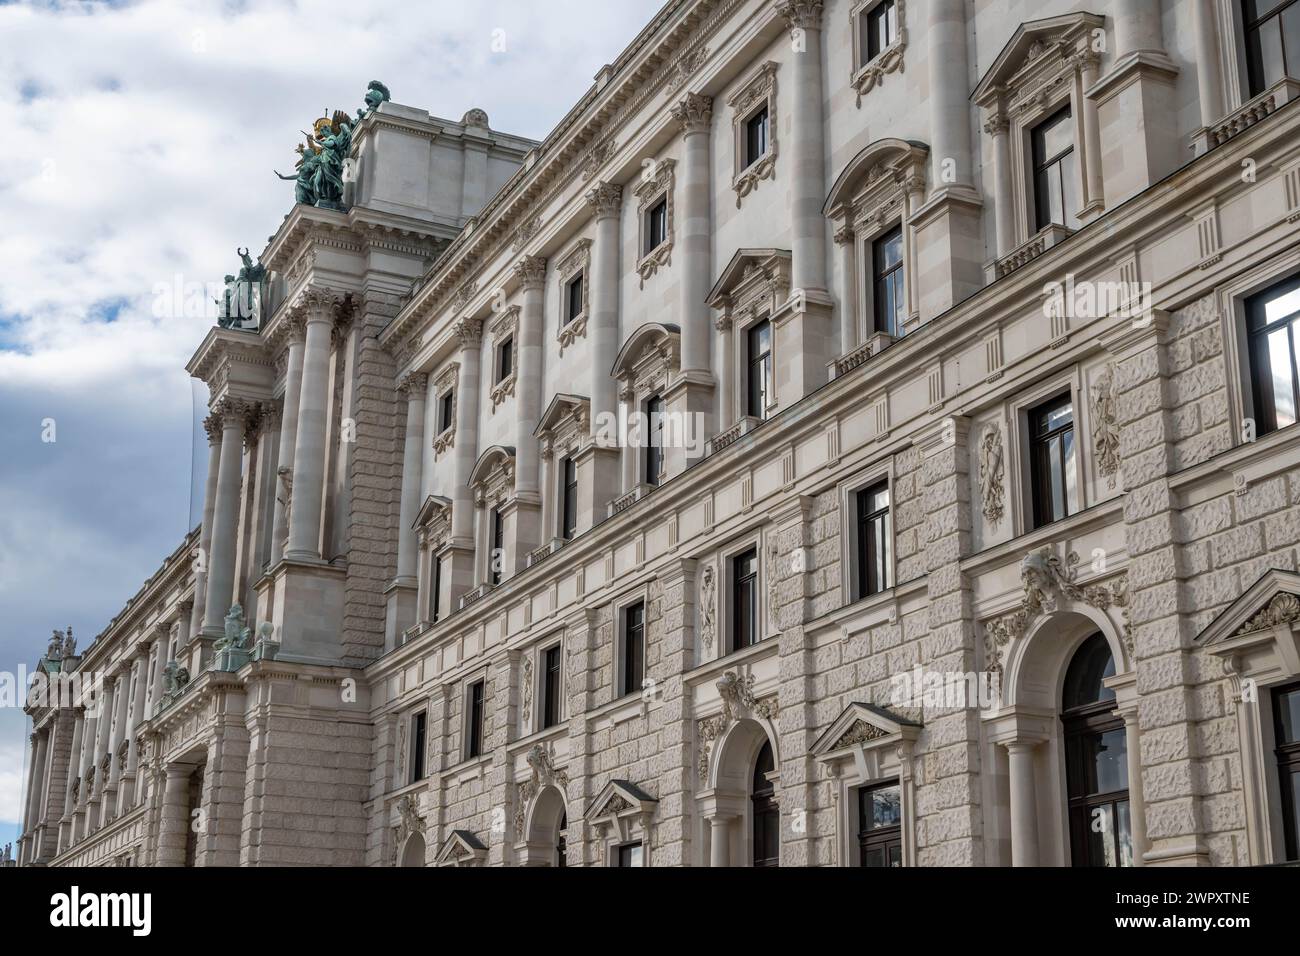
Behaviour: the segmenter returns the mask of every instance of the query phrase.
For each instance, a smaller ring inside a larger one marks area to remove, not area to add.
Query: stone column
[[[997,250],[997,256],[1000,258],[1009,254],[1017,244],[1014,209],[1012,167],[1009,138],[1009,118],[999,107],[985,123],[984,130],[992,137],[994,157],[993,163],[994,204]]]
[[[80,752],[77,768],[79,782],[78,795],[73,812],[72,831],[70,842],[74,844],[80,841],[89,829],[87,809],[90,795],[86,783],[86,778],[93,764],[95,744],[97,738],[99,718],[86,709],[82,735]]]
[[[305,336],[305,322],[299,314],[287,317],[286,334],[288,340],[282,422],[280,431],[277,476],[275,487],[276,500],[274,508],[271,559],[273,565],[283,557],[288,537],[288,514],[285,508],[286,489],[284,480],[279,477],[280,469],[288,469],[285,478],[292,482],[292,464],[295,451],[300,400]]]
[[[790,186],[792,250],[792,288],[805,292],[824,291],[826,287],[826,223],[822,210],[826,196],[825,155],[825,119],[821,39],[822,0],[779,0],[776,9],[789,26],[794,53],[790,66],[792,74],[791,107]]]
[[[156,710],[163,697],[165,685],[163,675],[164,669],[170,658],[169,651],[169,634],[166,626],[159,624],[155,631],[157,636],[153,643],[156,653],[155,665],[151,677],[151,711]]]
[[[114,713],[109,748],[110,765],[105,788],[105,798],[103,808],[103,818],[106,823],[115,818],[118,808],[117,794],[120,786],[120,778],[123,768],[120,758],[120,750],[125,737],[131,697],[130,677],[132,673],[128,670],[122,670],[118,675],[115,686],[114,699]]]
[[[838,257],[838,271],[839,285],[838,294],[840,337],[840,352],[843,357],[858,349],[860,341],[857,317],[857,260],[855,234],[852,226],[847,223],[836,230],[834,236]]]
[[[331,335],[335,302],[330,294],[310,289],[304,296],[306,330],[293,462],[293,486],[290,506],[289,535],[285,557],[297,561],[318,562],[322,559],[320,542],[327,438],[327,421],[330,404],[330,369]]]
[[[968,67],[967,32],[964,0],[931,0],[925,5],[928,15],[927,20],[931,156],[931,193],[952,185],[971,186],[971,150],[968,92],[972,85]]]
[[[85,719],[84,712],[78,712],[75,719],[71,749],[68,761],[68,769],[65,786],[62,817],[60,824],[57,852],[61,853],[72,844],[72,819],[76,804],[74,797],[74,789],[79,779],[79,772],[81,761],[81,751]]]
[[[736,376],[733,337],[733,324],[730,305],[726,305],[723,313],[716,321],[716,326],[720,334],[719,341],[720,356],[718,364],[720,371],[720,395],[719,399],[720,421],[720,430],[725,430],[736,424],[738,417],[735,406]]]
[[[620,224],[623,191],[621,186],[609,183],[598,183],[586,195],[587,202],[595,209],[596,232],[592,256],[591,316],[588,325],[591,358],[590,381],[591,414],[593,433],[602,415],[616,413],[616,386],[611,372],[620,344],[619,300]]]
[[[1217,19],[1215,11],[1216,0],[1192,0],[1198,87],[1198,95],[1202,126],[1207,127],[1219,121],[1224,115],[1223,79],[1220,68],[1220,52]]]
[[[147,650],[137,656],[133,664],[133,699],[126,733],[128,744],[127,764],[124,770],[119,800],[119,813],[124,813],[138,804],[138,789],[136,785],[136,777],[140,758],[137,728],[147,717],[145,710],[149,681],[149,654]]]
[[[469,481],[479,453],[478,430],[481,391],[482,321],[477,319],[462,319],[454,328],[460,342],[459,364],[455,405],[456,421],[453,464],[455,479],[451,526],[451,550],[444,568],[443,588],[447,591],[449,606],[454,613],[461,594],[475,586],[475,500]]]
[[[190,824],[188,811],[189,795],[189,778],[193,768],[187,766],[172,764],[167,767],[163,792],[155,864],[159,866],[183,866],[185,862],[185,851],[188,829]]]
[[[711,97],[689,92],[672,110],[672,114],[681,126],[683,141],[682,171],[675,227],[680,238],[682,272],[679,287],[678,321],[681,327],[681,369],[684,374],[699,372],[711,378],[710,346],[711,342],[710,313],[707,302],[712,272],[711,252],[712,248],[710,161],[711,130],[713,102]]]
[[[1126,752],[1130,813],[1130,835],[1132,843],[1133,862],[1136,867],[1145,865],[1144,855],[1146,848],[1146,813],[1143,789],[1140,745],[1141,735],[1138,709],[1136,705],[1122,711],[1126,735]]]
[[[1039,864],[1037,824],[1037,812],[1034,773],[1034,751],[1037,746],[1037,741],[1013,741],[1005,744],[1009,759],[1010,797],[1010,808],[1012,831],[1012,865],[1018,867],[1033,867]]]
[[[1117,6],[1112,14],[1117,57],[1140,51],[1163,51],[1160,0],[1127,0]]]
[[[1084,147],[1081,151],[1082,167],[1083,208],[1080,212],[1083,222],[1105,209],[1104,180],[1101,162],[1100,120],[1096,100],[1082,94],[1096,83],[1099,73],[1100,55],[1091,49],[1086,49],[1077,55],[1080,74]]]
[[[207,587],[202,633],[206,637],[220,637],[223,632],[222,622],[233,601],[237,550],[237,529],[240,507],[243,440],[248,407],[244,401],[225,398],[215,410],[222,419],[222,437],[208,570]]]
[[[211,414],[204,419],[204,427],[208,437],[209,447],[208,469],[205,484],[205,498],[195,567],[191,633],[196,633],[201,629],[205,615],[208,572],[210,557],[212,523],[214,515],[222,447],[222,424],[220,415]]]
[[[25,862],[30,863],[37,857],[39,850],[39,842],[36,837],[35,831],[40,822],[40,809],[43,799],[43,787],[45,772],[45,765],[49,747],[49,730],[40,730],[29,736],[32,747],[32,761],[29,771],[29,781],[23,821],[24,848]]]
[[[727,867],[731,865],[731,845],[730,834],[733,818],[728,816],[715,815],[708,818],[710,837],[710,854],[709,863],[710,867]]]
[[[538,439],[534,436],[541,414],[544,395],[543,368],[544,359],[543,336],[544,325],[543,306],[543,287],[546,271],[546,259],[529,256],[521,260],[513,270],[523,292],[522,305],[519,318],[515,445],[516,449],[516,488],[520,494],[537,494],[540,488]]]
[[[416,598],[419,586],[418,570],[419,549],[413,524],[420,507],[423,485],[424,430],[428,389],[428,375],[421,373],[405,375],[398,385],[398,392],[405,396],[407,405],[397,537],[397,572],[386,593],[385,649],[390,650],[397,646],[402,634],[416,622]]]

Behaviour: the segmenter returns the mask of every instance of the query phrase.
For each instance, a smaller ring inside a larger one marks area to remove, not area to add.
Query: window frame
[[[568,453],[560,458],[557,474],[559,481],[559,506],[557,510],[559,537],[566,541],[572,540],[577,535],[579,483],[577,464],[574,454]]]
[[[641,403],[641,412],[645,416],[646,430],[646,437],[641,456],[641,483],[651,487],[658,487],[665,479],[666,448],[663,444],[665,404],[663,397],[657,392],[646,397]],[[656,432],[654,417],[657,413],[659,425],[657,432],[660,444],[655,445]],[[652,403],[657,403],[658,411],[652,409]]]
[[[733,137],[733,189],[736,194],[737,209],[741,207],[745,198],[755,190],[760,182],[772,178],[779,151],[777,96],[777,81],[778,63],[770,60],[761,64],[742,80],[727,101],[732,111]],[[767,113],[765,150],[759,157],[749,156],[748,122],[765,109]]]
[[[618,607],[618,637],[616,675],[617,682],[615,699],[625,699],[643,692],[646,673],[648,622],[648,604],[644,595],[640,595]],[[634,682],[630,665],[633,656],[630,644],[632,634],[631,613],[638,609],[640,614],[639,631],[639,680]]]
[[[1248,369],[1249,391],[1257,438],[1291,427],[1300,422],[1300,334],[1297,330],[1300,325],[1300,308],[1268,324],[1263,310],[1268,301],[1300,290],[1300,272],[1281,279],[1245,297],[1242,303],[1244,315],[1244,354]],[[1293,417],[1297,420],[1285,425],[1277,425],[1277,401],[1270,388],[1271,405],[1265,405],[1263,390],[1266,377],[1257,362],[1258,345],[1262,340],[1266,345],[1267,335],[1282,330],[1286,331],[1291,362]],[[1258,318],[1261,328],[1251,328]]]
[[[907,250],[906,233],[901,220],[866,241],[870,254],[868,261],[870,265],[870,288],[872,332],[898,338],[904,334],[909,315],[910,306],[907,279]],[[893,327],[887,327],[891,324],[882,313],[882,287],[886,284],[895,285],[895,309]],[[884,267],[882,250],[896,237],[899,245],[898,262],[892,266]]]
[[[502,505],[498,503],[489,506],[487,510],[488,522],[488,544],[486,556],[487,569],[486,580],[493,587],[499,586],[504,579],[505,561],[505,518],[502,512]],[[499,567],[495,565],[494,558],[499,553],[501,559]]]
[[[1262,16],[1256,15],[1253,20],[1248,16],[1247,3],[1254,5],[1259,0],[1242,0],[1237,6],[1241,27],[1240,39],[1244,57],[1244,68],[1248,100],[1261,95],[1286,77],[1300,82],[1300,55],[1296,64],[1288,64],[1285,34],[1280,23],[1284,14],[1300,5],[1300,0],[1283,0],[1273,9]],[[1262,75],[1263,62],[1257,57],[1257,49],[1252,43],[1252,33],[1257,35],[1261,25],[1272,20],[1278,20],[1278,36],[1282,60],[1282,76],[1270,82]],[[1295,16],[1300,20],[1300,10],[1296,10]]]
[[[854,575],[856,586],[854,592],[856,600],[860,600],[891,591],[895,585],[894,570],[894,489],[887,476],[857,489],[854,494],[854,530],[855,560]],[[884,580],[872,583],[870,573],[876,563],[867,564],[877,523],[874,519],[879,519],[883,514],[883,542],[878,542],[876,546],[883,551]],[[864,515],[862,511],[864,498],[883,487],[889,501],[884,508]]]
[[[585,337],[588,318],[590,314],[590,268],[592,240],[585,237],[578,240],[559,259],[555,272],[558,294],[553,297],[557,300],[556,338],[559,345],[558,354],[562,357],[566,349],[572,346],[577,339]],[[581,311],[575,315],[570,312],[570,286],[573,280],[581,278]]]
[[[636,867],[640,868],[645,866],[644,840],[635,840],[619,844],[613,848],[614,867],[619,868],[631,868]],[[640,851],[636,863],[624,862],[624,854],[627,850],[629,860],[633,850]]]
[[[537,727],[539,731],[548,730],[563,724],[566,719],[564,703],[565,690],[564,659],[563,640],[561,638],[539,646],[536,651],[536,663],[534,668],[538,681],[536,698],[537,702],[536,713]],[[554,688],[549,687],[548,677],[551,672],[548,657],[553,652],[557,655],[558,663],[557,677]]]
[[[762,585],[764,576],[761,561],[762,550],[756,540],[731,551],[725,558],[727,593],[726,605],[728,610],[725,656],[749,649],[761,643],[764,639]],[[752,585],[750,596],[750,611],[751,633],[749,640],[743,645],[737,643],[740,617],[738,613],[740,590],[745,581]],[[753,571],[743,577],[738,576],[738,567],[740,560],[750,556],[753,563]]]
[[[451,389],[447,389],[438,396],[438,423],[437,434],[440,435],[455,427],[455,392]]]
[[[1072,162],[1076,191],[1082,190],[1082,156],[1077,135],[1078,131],[1073,102],[1068,100],[1027,127],[1029,146],[1027,170],[1030,182],[1029,187],[1032,198],[1033,235],[1054,225],[1074,232],[1082,226],[1077,214],[1083,210],[1070,210],[1066,208],[1067,192],[1063,163],[1068,157]],[[1070,128],[1070,147],[1050,156],[1040,155],[1040,143],[1045,152],[1046,142],[1043,130],[1063,123]],[[1061,194],[1062,222],[1051,219],[1050,203],[1044,208],[1046,176],[1052,168],[1056,168]]]
[[[1082,425],[1078,413],[1078,405],[1072,392],[1064,391],[1028,408],[1025,413],[1028,427],[1027,455],[1030,479],[1028,487],[1031,507],[1031,530],[1036,530],[1064,520],[1081,511],[1081,488],[1079,482],[1079,462],[1083,453],[1081,447]],[[1060,444],[1059,462],[1049,462],[1046,473],[1040,473],[1040,449],[1047,449],[1045,454],[1051,456],[1050,443],[1057,438],[1069,432],[1073,446],[1075,495],[1071,501],[1069,480],[1071,469],[1069,459],[1064,450],[1064,439]],[[1066,406],[1070,408],[1070,422],[1068,426],[1058,427],[1041,436],[1036,433],[1036,424],[1040,417],[1045,419],[1050,412]],[[1060,468],[1064,513],[1044,518],[1051,496],[1051,481],[1056,463]],[[1041,497],[1045,491],[1048,498]]]
[[[1300,773],[1300,727],[1292,741],[1283,741],[1281,709],[1278,704],[1280,695],[1295,693],[1300,694],[1300,682],[1291,681],[1269,689],[1270,709],[1272,713],[1270,723],[1272,732],[1270,754],[1271,771],[1279,802],[1280,832],[1275,842],[1281,853],[1281,861],[1290,862],[1300,861],[1300,807],[1296,806],[1295,790],[1287,786],[1289,777]]]
[[[772,394],[774,387],[774,350],[775,326],[767,316],[759,316],[743,329],[745,354],[744,397],[745,415],[766,421],[774,405]],[[754,350],[754,335],[762,329],[767,331],[767,350],[756,357]],[[763,381],[755,396],[754,374],[756,366],[762,366]],[[754,402],[757,396],[762,407],[755,413]]]
[[[462,756],[464,760],[478,759],[486,755],[486,719],[487,715],[486,704],[486,675],[480,675],[466,682],[464,692],[464,722]],[[482,692],[476,706],[474,697],[476,688]],[[478,726],[475,728],[476,716]]]
[[[904,793],[901,778],[896,777],[859,786],[854,788],[854,819],[856,826],[852,838],[857,849],[856,864],[857,868],[869,868],[866,862],[866,854],[869,849],[878,846],[883,847],[888,858],[890,849],[896,846],[898,851],[898,864],[890,864],[889,868],[905,866],[905,853],[903,836],[905,809]],[[898,789],[899,818],[896,824],[868,829],[863,828],[863,801],[869,794],[886,789]]]
[[[428,709],[421,709],[409,714],[409,737],[411,750],[408,763],[408,784],[417,783],[428,778],[427,756],[428,736]]]

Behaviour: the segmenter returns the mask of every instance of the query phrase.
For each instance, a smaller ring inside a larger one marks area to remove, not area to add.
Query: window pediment
[[[513,498],[515,490],[515,449],[504,446],[492,446],[481,455],[470,475],[469,485],[474,490],[477,504],[496,505]]]
[[[610,781],[594,799],[586,814],[586,819],[597,824],[611,822],[620,818],[653,814],[659,801],[629,781],[616,779]]]
[[[572,449],[581,445],[589,435],[590,413],[590,403],[588,397],[563,393],[558,393],[553,397],[542,416],[533,435],[542,440],[544,449],[550,450],[556,448]]]
[[[859,745],[871,748],[915,740],[923,725],[874,704],[855,702],[849,704],[813,745],[810,752],[815,759],[825,762],[851,758]]]
[[[412,526],[425,542],[439,546],[449,538],[451,524],[452,500],[441,496],[432,495],[427,498],[417,514]]]
[[[437,866],[467,866],[480,865],[486,860],[488,849],[471,830],[454,830],[444,842],[437,855],[436,862]]]
[[[1265,680],[1291,677],[1300,674],[1300,574],[1274,569],[1267,572],[1229,606],[1193,640],[1223,660],[1225,668],[1232,677]]]
[[[989,109],[1001,108],[1013,112],[1025,111],[1037,100],[1050,94],[1052,88],[1072,76],[1081,55],[1098,56],[1089,46],[1095,32],[1104,28],[1104,18],[1093,13],[1081,12],[1068,15],[1037,20],[1021,24],[976,88],[971,98],[979,105]]]
[[[908,192],[918,192],[924,189],[930,149],[925,144],[894,138],[886,138],[875,142],[863,149],[843,170],[832,188],[824,205],[823,213],[841,224],[846,222],[856,225],[874,220],[877,226],[901,213],[904,196]]]
[[[790,297],[791,283],[791,254],[789,250],[771,248],[767,249],[739,249],[725,268],[708,296],[708,305],[724,313],[718,323],[720,328],[727,328],[734,321],[742,321],[758,313],[774,315]]]
[[[647,396],[665,390],[680,369],[680,328],[674,324],[648,323],[635,330],[625,343],[615,361],[611,375],[620,381],[625,395]]]

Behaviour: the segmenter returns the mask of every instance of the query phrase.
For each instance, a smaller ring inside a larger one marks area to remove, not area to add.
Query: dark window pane
[[[646,460],[645,483],[656,487],[662,479],[663,461],[663,400],[656,395],[645,401],[645,414],[648,431],[648,438],[646,450]]]
[[[468,707],[467,746],[466,751],[468,757],[476,757],[481,755],[483,751],[483,733],[484,697],[485,685],[483,681],[477,681],[470,686],[467,703]]]
[[[732,568],[733,584],[733,644],[732,649],[736,650],[750,646],[757,641],[757,552],[752,549],[733,558]]]
[[[1067,670],[1062,697],[1063,709],[1071,709],[1096,703],[1116,700],[1114,690],[1104,685],[1104,679],[1114,676],[1115,668],[1113,657],[1105,638],[1097,633],[1085,641],[1075,653]]]
[[[904,298],[903,283],[903,244],[901,227],[896,227],[872,243],[874,324],[877,331],[893,335],[900,335],[903,319]]]
[[[1300,688],[1275,693],[1275,707],[1278,717],[1278,742],[1283,744],[1288,743],[1300,743]]]
[[[545,651],[543,661],[543,730],[560,723],[561,667],[561,646],[557,645]]]
[[[642,845],[639,841],[631,844],[627,844],[619,847],[618,852],[618,863],[619,867],[638,867],[642,866]]]
[[[626,695],[640,692],[644,679],[644,657],[645,653],[644,628],[644,605],[639,602],[628,607],[624,613],[624,650],[622,695]]]
[[[563,499],[561,532],[564,539],[571,539],[576,532],[578,486],[577,481],[576,462],[570,457],[565,457],[562,464],[562,495]]]
[[[502,579],[502,569],[504,565],[504,522],[499,508],[493,508],[490,513],[491,529],[491,548],[489,556],[490,569],[489,578],[494,586],[500,584]]]
[[[763,321],[750,328],[747,339],[747,414],[753,417],[766,418],[769,402],[769,385],[771,373],[771,327],[769,322]]]
[[[424,779],[426,772],[426,735],[427,719],[425,711],[414,715],[412,735],[412,782]]]
[[[498,373],[497,380],[502,381],[510,375],[513,367],[513,346],[512,339],[506,338],[501,344],[498,351]]]
[[[567,284],[567,300],[566,323],[579,316],[583,309],[583,275],[580,273]]]
[[[1031,442],[1030,455],[1034,522],[1036,528],[1068,516],[1077,501],[1072,406],[1067,395],[1030,410],[1029,423]]]
[[[667,202],[666,198],[657,203],[647,214],[646,243],[644,252],[648,253],[652,251],[665,241],[667,230]]]
[[[1053,223],[1073,228],[1079,225],[1076,215],[1079,208],[1079,177],[1074,151],[1074,128],[1070,108],[1066,107],[1034,128],[1031,135],[1036,228],[1041,229]]]
[[[449,391],[440,398],[439,431],[441,432],[452,426],[454,413],[454,394]]]
[[[768,124],[769,114],[765,105],[746,122],[746,166],[751,165],[763,157],[767,153],[768,135]]]

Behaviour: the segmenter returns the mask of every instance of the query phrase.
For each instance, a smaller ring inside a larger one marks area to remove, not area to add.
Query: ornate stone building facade
[[[1003,5],[940,0],[672,0],[540,145],[493,132],[481,110],[454,124],[387,101],[358,122],[343,209],[297,204],[263,253],[272,292],[260,331],[213,329],[188,367],[211,388],[210,465],[204,521],[90,648],[43,659],[43,670],[108,674],[103,700],[37,707],[20,863],[487,865],[1241,865],[1296,860],[1300,721],[1300,365],[1300,86],[1296,6],[1230,0],[1046,2],[1021,23]]]

